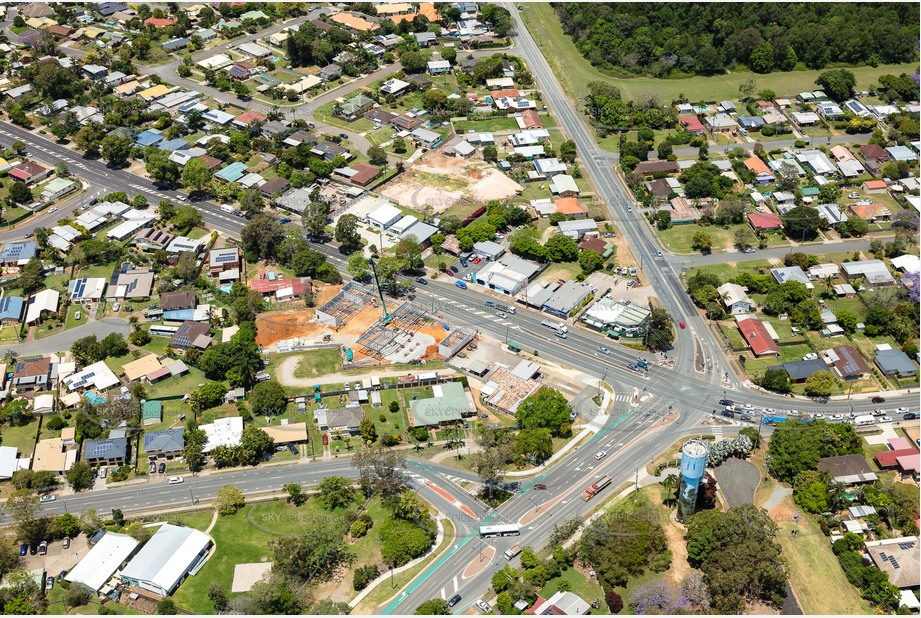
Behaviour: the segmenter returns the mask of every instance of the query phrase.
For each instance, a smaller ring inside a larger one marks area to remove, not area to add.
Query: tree
[[[125,340],[124,336],[119,333],[110,333],[99,343],[106,358],[107,357],[120,357],[126,355],[129,350],[127,343]]]
[[[498,152],[495,146],[491,145],[488,145],[483,148],[482,153],[484,160],[488,162],[496,162],[498,157]]]
[[[369,158],[369,162],[373,165],[386,165],[388,161],[386,151],[381,146],[371,146],[368,150],[367,154]]]
[[[369,264],[362,251],[356,251],[349,256],[346,269],[349,274],[355,279],[359,281],[366,281],[370,275]]]
[[[366,415],[361,421],[359,426],[362,442],[367,445],[370,445],[377,441],[378,436],[377,435],[376,427],[372,419]]]
[[[341,517],[330,516],[326,517],[312,518],[298,525],[297,535],[283,537],[270,541],[269,546],[274,554],[273,570],[297,582],[325,581],[331,578],[340,567],[346,566],[354,560],[354,556],[343,541],[347,530],[347,521]]]
[[[36,258],[31,258],[21,270],[18,281],[19,286],[22,288],[24,293],[28,294],[38,291],[44,287],[44,268],[42,262]]]
[[[257,214],[241,229],[241,237],[245,252],[264,257],[274,257],[277,248],[285,238],[285,231],[275,218],[266,214]]]
[[[13,203],[18,204],[30,204],[33,200],[33,195],[31,190],[22,182],[16,181],[9,186],[9,196]]]
[[[287,403],[287,398],[283,387],[276,380],[270,380],[256,384],[251,393],[250,400],[250,406],[253,413],[262,416],[274,416],[284,413]]]
[[[804,391],[805,396],[823,399],[827,399],[837,386],[837,381],[831,373],[827,371],[818,371],[806,379]]]
[[[182,205],[177,208],[175,214],[170,220],[174,228],[181,233],[186,233],[195,227],[201,224],[202,220],[201,213],[192,206]]]
[[[335,239],[346,251],[358,249],[362,246],[362,239],[357,230],[358,226],[358,218],[353,214],[346,214],[341,216],[337,222],[335,229]]]
[[[395,153],[402,154],[407,151],[407,147],[405,139],[401,137],[398,137],[393,140],[392,145]]]
[[[400,56],[400,64],[402,65],[404,72],[411,74],[425,72],[427,65],[427,58],[421,51],[405,51]]]
[[[819,214],[817,209],[804,205],[800,205],[793,208],[781,217],[784,225],[788,233],[793,239],[802,241],[808,239],[816,238],[819,229],[823,226],[823,221]]]
[[[194,420],[190,420],[185,428],[184,435],[185,445],[183,451],[183,459],[193,473],[200,471],[203,466],[204,460],[203,448],[207,440],[207,436],[205,432],[199,428],[197,424]]]
[[[241,508],[245,505],[245,499],[241,490],[232,485],[224,485],[217,493],[213,503],[219,515],[234,515]]]
[[[183,168],[182,175],[182,185],[194,192],[199,192],[204,190],[209,187],[212,179],[212,175],[210,170],[200,158],[193,158],[187,162]]]
[[[794,487],[793,498],[794,502],[809,513],[823,513],[829,511],[828,494],[828,476],[826,472],[805,470],[796,475],[793,483]]]
[[[211,581],[208,590],[208,597],[212,602],[215,612],[220,613],[225,611],[228,606],[228,600],[226,592],[217,581]]]
[[[413,522],[401,519],[392,518],[375,527],[380,538],[381,546],[381,556],[385,564],[395,567],[401,566],[413,559],[423,555],[431,548],[435,537],[435,526],[427,529]]]
[[[553,452],[552,436],[550,430],[545,428],[538,429],[527,429],[523,430],[516,436],[515,443],[516,454],[523,458],[525,462],[540,464],[549,459]]]
[[[91,466],[85,461],[81,460],[73,464],[66,474],[67,481],[75,491],[79,491],[87,489],[93,485],[93,476]]]
[[[73,582],[65,594],[63,599],[66,606],[71,609],[84,606],[89,602],[92,596],[92,591],[84,584],[77,582]]]
[[[839,226],[840,231],[850,236],[859,237],[866,235],[869,230],[869,224],[862,218],[856,215],[852,215]]]
[[[756,47],[752,52],[749,60],[749,64],[753,72],[762,74],[769,73],[774,69],[774,52],[773,47],[769,42],[764,42]]]
[[[854,75],[850,70],[840,68],[823,71],[815,81],[831,99],[837,102],[841,102],[849,98],[856,84],[856,79]]]
[[[221,403],[225,394],[227,393],[227,387],[223,382],[213,381],[207,381],[196,389],[192,394],[200,412],[214,407]]]
[[[423,603],[416,608],[415,615],[449,615],[452,613],[445,599],[433,599]]]
[[[755,383],[765,389],[775,392],[785,394],[791,392],[792,388],[790,381],[789,374],[783,369],[767,369],[760,377],[755,379]]]
[[[318,486],[320,500],[326,510],[334,510],[346,507],[354,502],[356,497],[350,480],[341,476],[330,476],[324,478]]]
[[[160,184],[170,186],[176,183],[180,178],[181,173],[178,164],[168,158],[171,153],[156,147],[149,147],[145,153],[145,168],[151,179]]]
[[[672,341],[674,340],[673,319],[669,313],[663,308],[657,307],[653,307],[651,311],[649,321],[647,327],[647,346],[651,349],[670,349]]]
[[[583,273],[587,275],[600,269],[604,264],[604,258],[593,250],[582,250],[579,255],[579,263]]]
[[[405,455],[400,452],[378,445],[359,452],[352,459],[352,466],[358,468],[363,487],[382,496],[392,495],[401,492],[406,482],[402,470],[405,465]]]
[[[156,613],[159,615],[177,615],[177,608],[175,603],[171,597],[164,597],[158,601],[156,608]]]
[[[537,429],[544,428],[549,429],[554,437],[565,437],[571,432],[571,424],[569,418],[570,409],[567,401],[559,391],[546,387],[542,387],[534,394],[526,398],[520,403],[516,413],[516,418],[523,429]]]
[[[101,154],[111,167],[116,168],[122,167],[127,163],[133,144],[130,139],[114,134],[110,134],[103,139],[101,145]]]
[[[546,243],[544,247],[547,259],[554,262],[575,262],[578,258],[579,252],[578,245],[574,239],[561,233],[558,233],[551,236]]]
[[[741,250],[749,249],[756,240],[756,238],[750,229],[746,227],[737,229],[734,233],[735,246]]]
[[[712,239],[710,235],[702,231],[698,231],[693,235],[692,242],[692,248],[699,250],[701,253],[706,254],[710,253],[712,246]]]

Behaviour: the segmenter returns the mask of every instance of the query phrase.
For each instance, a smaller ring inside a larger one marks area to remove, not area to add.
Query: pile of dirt
[[[256,318],[256,325],[257,329],[256,342],[264,348],[280,341],[299,337],[320,336],[330,330],[315,321],[316,313],[314,309],[298,309],[300,310],[278,311],[259,314]]]

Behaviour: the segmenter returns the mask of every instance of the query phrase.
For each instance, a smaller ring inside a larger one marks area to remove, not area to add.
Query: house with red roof
[[[511,89],[502,89],[491,92],[491,96],[493,100],[501,98],[509,97],[514,98],[520,96],[519,90],[513,88]]]
[[[587,217],[587,208],[579,202],[577,198],[573,197],[566,197],[555,200],[554,205],[555,203],[556,212],[573,218],[583,218]]]
[[[744,166],[756,176],[756,181],[760,184],[766,184],[774,181],[775,177],[769,168],[760,157],[753,155],[744,161]]]
[[[170,18],[162,18],[150,17],[145,20],[144,24],[148,26],[152,26],[155,28],[165,28],[176,24],[177,23],[176,19]]]
[[[871,194],[885,193],[888,187],[887,183],[883,180],[870,180],[862,183],[862,188],[866,193]]]
[[[15,179],[23,182],[28,185],[41,180],[48,176],[51,172],[51,168],[46,168],[34,162],[28,161],[20,164],[8,171],[9,176]]]
[[[885,469],[897,469],[903,478],[910,478],[917,479],[919,475],[919,468],[921,468],[921,454],[911,441],[905,438],[893,438],[888,441],[889,450],[874,453],[874,458],[879,467]]]
[[[783,224],[779,216],[773,213],[749,213],[747,216],[749,223],[753,230],[757,232],[764,231],[773,231],[781,229]]]
[[[690,115],[684,115],[679,117],[679,124],[687,131],[696,135],[701,135],[704,131],[704,126],[696,116]]]
[[[769,355],[779,355],[779,347],[778,343],[769,332],[762,320],[749,316],[742,319],[737,319],[737,325],[746,343],[750,348],[753,354],[757,357]]]
[[[246,111],[235,118],[233,122],[236,125],[244,128],[255,122],[264,122],[267,120],[266,116],[254,111]]]
[[[528,109],[521,112],[520,116],[523,124],[523,128],[527,130],[532,129],[543,128],[544,124],[538,112],[535,110]]]

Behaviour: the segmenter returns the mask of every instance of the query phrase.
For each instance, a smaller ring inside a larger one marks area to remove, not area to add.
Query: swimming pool
[[[277,62],[278,61],[278,57],[276,56],[272,56],[267,59],[273,62]]]
[[[224,285],[219,288],[221,292],[228,293],[232,292],[232,284],[226,284],[228,285]]]
[[[85,392],[84,396],[91,404],[96,405],[101,404],[106,402],[106,399],[102,397],[96,393],[92,392]]]

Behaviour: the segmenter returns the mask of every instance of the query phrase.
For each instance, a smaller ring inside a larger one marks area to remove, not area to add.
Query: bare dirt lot
[[[428,154],[408,168],[406,172],[380,190],[382,194],[395,200],[400,204],[422,211],[429,208],[433,214],[441,213],[460,201],[465,199],[480,203],[512,196],[522,189],[521,185],[475,155],[469,159],[445,156],[440,148]]]

